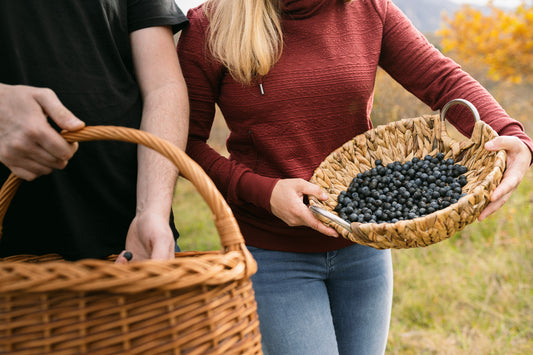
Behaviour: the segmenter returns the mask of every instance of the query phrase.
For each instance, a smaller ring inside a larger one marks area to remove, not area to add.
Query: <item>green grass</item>
[[[181,177],[178,182],[173,205],[174,219],[180,233],[180,237],[178,240],[178,244],[183,251],[196,251],[217,250],[221,249],[219,237],[214,225],[212,213],[206,203],[202,198],[193,185],[187,180]]]

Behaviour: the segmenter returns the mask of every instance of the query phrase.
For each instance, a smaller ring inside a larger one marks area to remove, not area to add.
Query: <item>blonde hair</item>
[[[213,56],[225,66],[236,81],[246,84],[251,84],[260,77],[265,76],[279,59],[283,48],[283,37],[281,25],[281,16],[282,0],[208,0],[205,5],[206,13],[209,19],[208,40],[208,46]],[[353,0],[342,0],[347,3]]]

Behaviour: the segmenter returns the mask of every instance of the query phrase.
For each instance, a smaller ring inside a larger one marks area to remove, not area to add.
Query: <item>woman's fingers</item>
[[[530,165],[532,157],[531,152],[527,146],[522,141],[516,137],[508,136],[500,136],[486,143],[485,148],[491,151],[505,150],[507,154],[507,158],[506,163],[507,167],[500,183],[491,196],[491,201],[477,219],[482,220],[503,206],[517,188],[524,177]]]
[[[271,212],[290,226],[299,226],[304,225],[316,230],[323,234],[334,237],[338,237],[338,233],[332,228],[328,227],[318,220],[315,216],[303,202],[303,197],[307,195],[311,195],[323,200],[328,199],[328,195],[318,186],[301,179],[284,179],[278,181],[272,192],[271,201]]]

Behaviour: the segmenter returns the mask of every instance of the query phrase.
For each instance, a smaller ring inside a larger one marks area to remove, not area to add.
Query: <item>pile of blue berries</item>
[[[400,220],[407,220],[423,216],[447,207],[456,202],[463,196],[462,189],[468,182],[464,174],[468,171],[465,166],[458,164],[452,159],[444,159],[444,154],[439,153],[434,157],[428,155],[423,159],[415,158],[402,164],[398,160],[383,167],[381,160],[375,160],[376,167],[359,174],[354,177],[347,190],[340,192],[335,210],[340,217],[349,222],[372,223],[394,223]]]

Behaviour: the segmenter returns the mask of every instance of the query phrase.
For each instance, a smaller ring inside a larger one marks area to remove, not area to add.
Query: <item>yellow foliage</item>
[[[505,11],[489,3],[489,13],[485,14],[480,11],[469,6],[464,6],[451,17],[445,15],[443,27],[437,33],[442,39],[442,48],[445,53],[452,53],[463,62],[481,61],[489,67],[488,75],[495,80],[501,79],[520,84],[521,80],[533,81],[533,1],[523,1],[521,5],[512,10]]]

